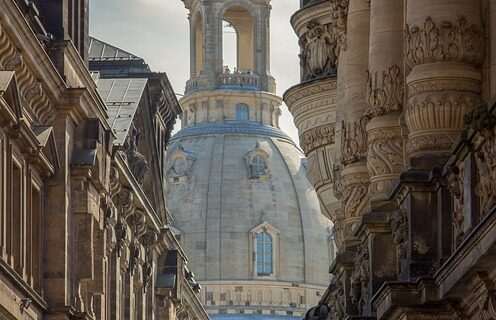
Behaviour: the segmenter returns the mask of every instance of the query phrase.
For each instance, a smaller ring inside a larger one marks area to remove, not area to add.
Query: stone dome
[[[288,136],[278,128],[251,121],[226,121],[222,122],[204,123],[184,128],[172,138],[167,154],[167,195],[168,207],[174,218],[174,226],[180,234],[180,240],[190,260],[189,265],[204,288],[203,298],[208,310],[214,308],[221,312],[223,303],[227,309],[242,305],[247,306],[262,305],[276,315],[302,315],[307,307],[316,303],[329,281],[328,271],[331,253],[329,244],[330,228],[328,220],[321,214],[316,193],[306,177],[306,161],[302,152]],[[257,243],[261,238],[260,234],[267,234],[270,240],[269,249]],[[261,250],[272,257],[266,259],[259,254]],[[259,260],[266,260],[267,270],[259,271],[265,267]],[[291,306],[296,313],[285,313]]]

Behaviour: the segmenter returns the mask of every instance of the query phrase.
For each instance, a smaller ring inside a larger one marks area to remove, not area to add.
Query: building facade
[[[201,298],[212,317],[233,319],[244,318],[260,319],[301,317],[307,308],[319,301],[329,281],[328,268],[332,254],[329,244],[329,224],[321,213],[316,195],[306,176],[306,161],[301,151],[278,126],[281,98],[275,95],[275,82],[270,73],[269,39],[270,1],[243,0],[239,1],[210,1],[187,0],[185,4],[189,11],[191,36],[191,73],[184,96],[180,101],[182,112],[182,129],[171,139],[167,155],[167,201],[180,241],[191,260],[190,265],[203,287]],[[237,64],[231,69],[223,64],[222,21],[227,21],[237,34]]]
[[[496,43],[494,19],[496,8],[494,1],[478,0],[403,0],[313,0],[301,2],[301,9],[293,15],[291,22],[300,41],[301,83],[288,90],[284,97],[300,131],[302,147],[309,157],[309,167],[316,169],[311,176],[326,214],[334,223],[338,254],[332,269],[334,278],[319,305],[308,312],[307,318],[357,319],[496,319],[494,288],[494,217],[494,147],[495,47]]]
[[[0,319],[208,319],[198,297],[199,287],[187,268],[187,259],[168,224],[170,220],[165,203],[163,172],[164,147],[169,137],[173,122],[179,111],[178,103],[165,75],[143,70],[141,77],[127,73],[119,79],[104,72],[89,73],[88,61],[98,68],[97,49],[89,51],[88,1],[19,1],[8,0],[0,2],[0,308]],[[138,60],[107,56],[103,52],[100,56],[129,65]]]

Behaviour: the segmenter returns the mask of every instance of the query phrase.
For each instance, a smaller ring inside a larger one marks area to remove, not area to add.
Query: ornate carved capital
[[[422,26],[410,25],[406,25],[406,49],[407,61],[410,67],[421,64],[433,62],[451,61],[467,63],[478,66],[483,62],[483,58],[484,52],[483,47],[484,43],[483,38],[483,33],[480,27],[474,24],[470,24],[465,17],[460,17],[455,21],[447,21],[435,22],[431,17],[427,17]]]
[[[368,73],[368,82],[367,93],[369,108],[366,110],[365,115],[369,119],[387,114],[392,112],[401,111],[403,106],[404,86],[403,76],[400,66],[394,65],[387,70],[382,71],[382,73],[376,71]]]
[[[324,146],[334,144],[335,142],[335,124],[329,124],[327,125],[321,126],[313,128],[304,132],[300,138],[302,147],[304,151],[307,155],[314,150]]]
[[[430,94],[412,98],[409,102],[405,114],[405,119],[409,132],[409,140],[407,148],[409,154],[426,151],[436,151],[447,152],[463,128],[464,124],[464,115],[473,109],[479,102],[479,97],[469,94],[460,94],[452,92],[448,92],[444,94]]]

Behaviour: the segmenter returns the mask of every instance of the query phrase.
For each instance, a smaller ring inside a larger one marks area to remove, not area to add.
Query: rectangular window
[[[23,265],[22,258],[22,247],[23,231],[22,224],[23,226],[22,207],[22,174],[21,167],[14,163],[13,162],[12,169],[11,194],[12,229],[12,246],[13,266],[19,275],[22,275],[22,269]]]
[[[31,265],[31,273],[33,286],[36,291],[41,292],[41,269],[42,235],[41,231],[42,229],[42,211],[43,205],[42,200],[41,189],[33,183],[31,193],[31,202],[30,219],[28,222],[28,227],[31,232],[31,248],[29,257],[31,257],[28,265]]]
[[[272,238],[269,234],[265,232],[261,232],[256,235],[256,261],[257,275],[262,276],[270,276],[273,272],[273,247]]]

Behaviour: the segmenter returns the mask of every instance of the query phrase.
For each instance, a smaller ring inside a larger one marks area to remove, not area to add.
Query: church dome
[[[190,260],[189,265],[204,288],[203,298],[209,312],[213,309],[218,313],[235,311],[270,312],[275,315],[290,315],[301,316],[307,307],[317,303],[329,280],[328,267],[330,263],[329,230],[328,220],[321,214],[316,193],[306,177],[306,162],[303,154],[291,139],[278,128],[251,121],[226,121],[222,122],[204,123],[184,128],[172,138],[167,155],[167,195],[168,207],[174,218],[174,226],[178,229],[180,240]]]

